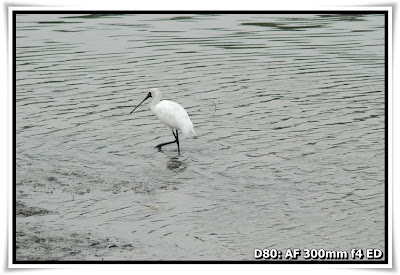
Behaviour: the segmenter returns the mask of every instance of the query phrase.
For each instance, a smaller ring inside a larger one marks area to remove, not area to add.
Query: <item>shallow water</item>
[[[16,138],[17,260],[253,260],[254,248],[344,250],[374,248],[384,250],[384,148],[385,144],[384,15],[268,14],[203,14],[197,15],[147,14],[88,15],[66,14],[18,14],[16,29]],[[173,143],[159,152],[153,146],[173,139],[172,133],[150,111],[147,102],[130,115],[130,111],[145,97],[148,88],[161,88],[165,98],[180,103],[188,111],[198,137],[181,141],[181,155]]]

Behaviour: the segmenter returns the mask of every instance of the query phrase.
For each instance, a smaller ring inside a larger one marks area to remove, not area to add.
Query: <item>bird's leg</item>
[[[176,140],[178,148],[178,154],[180,154],[179,138],[178,134],[178,130],[176,130],[176,137],[174,133],[174,135],[176,138]]]
[[[160,151],[162,146],[170,144],[177,142],[180,142],[178,141],[177,140],[177,135],[174,135],[176,134],[172,131],[173,134],[175,138],[175,140],[170,142],[162,143],[155,146]],[[178,146],[178,152],[179,150],[179,144]]]
[[[165,145],[171,144],[176,142],[176,140],[174,141],[168,142],[159,144],[154,147],[158,148],[160,151],[162,146],[163,147]]]

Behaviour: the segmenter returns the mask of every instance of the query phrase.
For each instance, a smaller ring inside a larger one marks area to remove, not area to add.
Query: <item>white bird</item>
[[[185,109],[179,104],[172,101],[166,100],[161,100],[162,96],[162,92],[158,88],[153,88],[149,90],[149,91],[145,99],[141,102],[132,110],[130,114],[146,100],[150,97],[154,98],[150,104],[150,109],[158,118],[162,122],[170,128],[176,140],[173,141],[159,144],[155,147],[161,150],[161,147],[168,144],[177,143],[178,149],[178,153],[180,153],[179,141],[178,130],[182,132],[185,137],[192,137],[196,135],[196,134],[193,128],[193,125]]]

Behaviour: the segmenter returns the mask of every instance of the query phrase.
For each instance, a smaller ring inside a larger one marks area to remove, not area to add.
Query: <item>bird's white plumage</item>
[[[153,99],[150,105],[151,110],[158,118],[158,119],[173,130],[180,130],[185,137],[192,137],[196,135],[196,134],[193,128],[193,125],[185,109],[179,104],[169,100],[161,100],[162,94],[159,89],[154,88],[149,90]]]

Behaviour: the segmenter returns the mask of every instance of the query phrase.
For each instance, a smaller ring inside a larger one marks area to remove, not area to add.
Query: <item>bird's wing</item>
[[[165,100],[163,100],[156,105],[154,109],[155,109],[154,112],[159,119],[166,125],[175,129],[179,129],[180,127],[180,122],[182,119],[182,110],[186,113],[182,106],[181,106],[177,103],[171,101]]]

